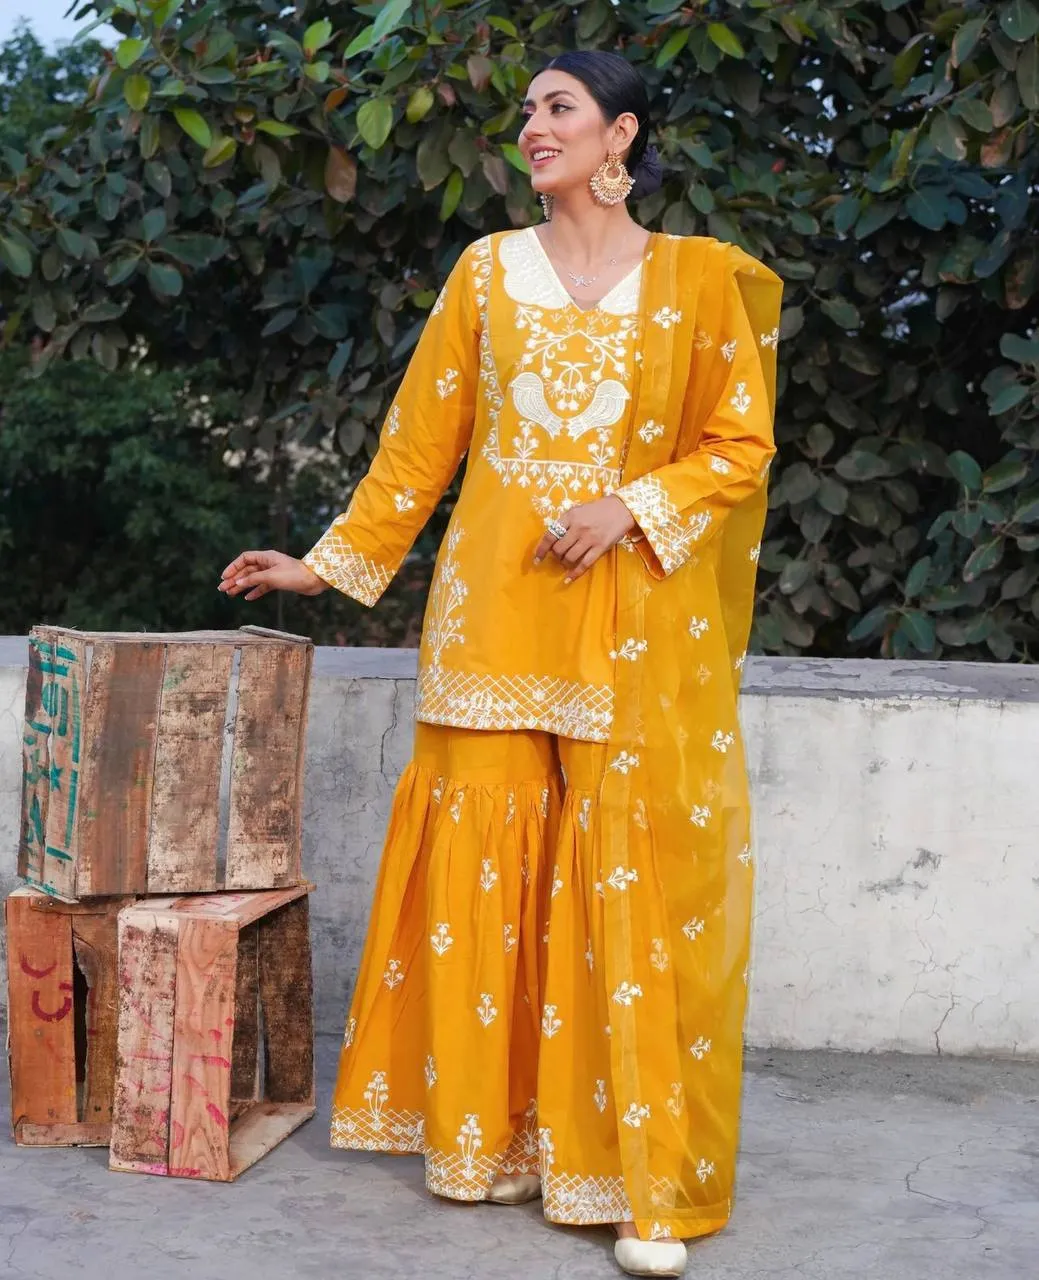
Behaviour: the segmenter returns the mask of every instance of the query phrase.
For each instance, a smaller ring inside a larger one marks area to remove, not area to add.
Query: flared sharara
[[[541,1172],[546,1217],[572,1225],[634,1220],[641,1238],[694,1237],[719,1229],[729,1217],[734,1184],[753,865],[737,696],[750,625],[772,437],[781,281],[745,252],[708,238],[651,237],[642,264],[589,311],[570,300],[532,229],[481,238],[462,255],[433,310],[384,427],[378,452],[351,503],[304,560],[324,581],[371,606],[386,587],[467,452],[466,472],[435,572],[420,649],[415,753],[395,796],[373,913],[344,1042],[331,1120],[333,1146],[424,1155],[428,1189],[450,1198],[481,1200],[499,1173]],[[547,520],[611,492],[625,501],[638,527],[572,585],[555,559],[531,563]]]

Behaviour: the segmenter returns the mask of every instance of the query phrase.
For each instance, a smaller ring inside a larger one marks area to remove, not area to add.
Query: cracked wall
[[[1039,888],[1034,861],[1034,833],[1039,827],[1039,788],[1033,780],[1039,745],[1039,682],[1028,669],[941,664],[844,663],[795,659],[751,662],[742,709],[755,804],[757,887],[748,1041],[755,1046],[1013,1055],[1039,1055],[1039,972],[1032,961],[1039,929]],[[414,656],[396,652],[319,650],[312,687],[305,786],[304,868],[318,887],[311,901],[317,1029],[339,1033],[358,964],[393,787],[410,754]],[[23,642],[0,641],[0,892],[13,889],[19,803],[24,685]]]

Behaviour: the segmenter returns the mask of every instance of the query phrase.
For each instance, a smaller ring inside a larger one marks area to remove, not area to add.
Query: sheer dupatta
[[[617,556],[617,637],[615,717],[601,792],[602,887],[607,941],[605,984],[610,1005],[612,1087],[626,1194],[641,1237],[698,1236],[722,1227],[729,1216],[734,1183],[752,888],[747,782],[737,716],[737,697],[753,607],[757,552],[766,506],[764,479],[771,452],[781,280],[742,250],[706,238],[655,237],[645,266],[642,290],[642,359],[620,496],[630,489],[645,539]]]

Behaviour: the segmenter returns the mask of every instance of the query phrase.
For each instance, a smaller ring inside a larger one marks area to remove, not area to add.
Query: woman
[[[415,754],[396,792],[370,929],[347,1027],[333,1109],[333,1146],[423,1154],[429,1191],[458,1199],[516,1203],[541,1195],[552,1222],[617,1225],[616,1259],[629,1274],[680,1275],[688,1239],[720,1229],[729,1217],[734,1176],[751,889],[747,793],[735,703],[750,621],[772,424],[780,282],[743,251],[709,239],[648,235],[624,207],[633,184],[659,186],[659,169],[647,148],[648,98],[637,73],[617,54],[564,53],[531,81],[520,144],[548,217],[540,228],[494,234],[471,245],[448,278],[389,413],[378,452],[349,507],[301,562],[276,552],[244,552],[223,573],[222,590],[252,600],[275,588],[315,595],[330,585],[369,605],[376,603],[468,451],[466,474],[437,563],[420,650]]]

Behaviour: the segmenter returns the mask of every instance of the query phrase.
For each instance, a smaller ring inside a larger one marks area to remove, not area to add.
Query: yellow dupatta
[[[736,703],[753,606],[757,551],[767,503],[763,477],[751,496],[715,511],[713,528],[686,563],[663,579],[654,577],[639,553],[618,553],[615,715],[601,791],[601,844],[604,879],[618,866],[637,875],[605,889],[607,996],[627,983],[641,998],[610,1005],[612,1078],[625,1190],[641,1237],[698,1236],[720,1228],[729,1216],[734,1181],[752,886],[747,785]],[[706,238],[655,237],[646,263],[642,299],[642,360],[624,476],[625,484],[693,453],[716,407],[705,368],[708,353],[719,359],[722,294],[733,289],[757,344],[757,366],[767,397],[768,428],[774,415],[777,330],[782,283],[776,275],[744,252]],[[660,324],[662,307],[670,310],[671,323]]]

